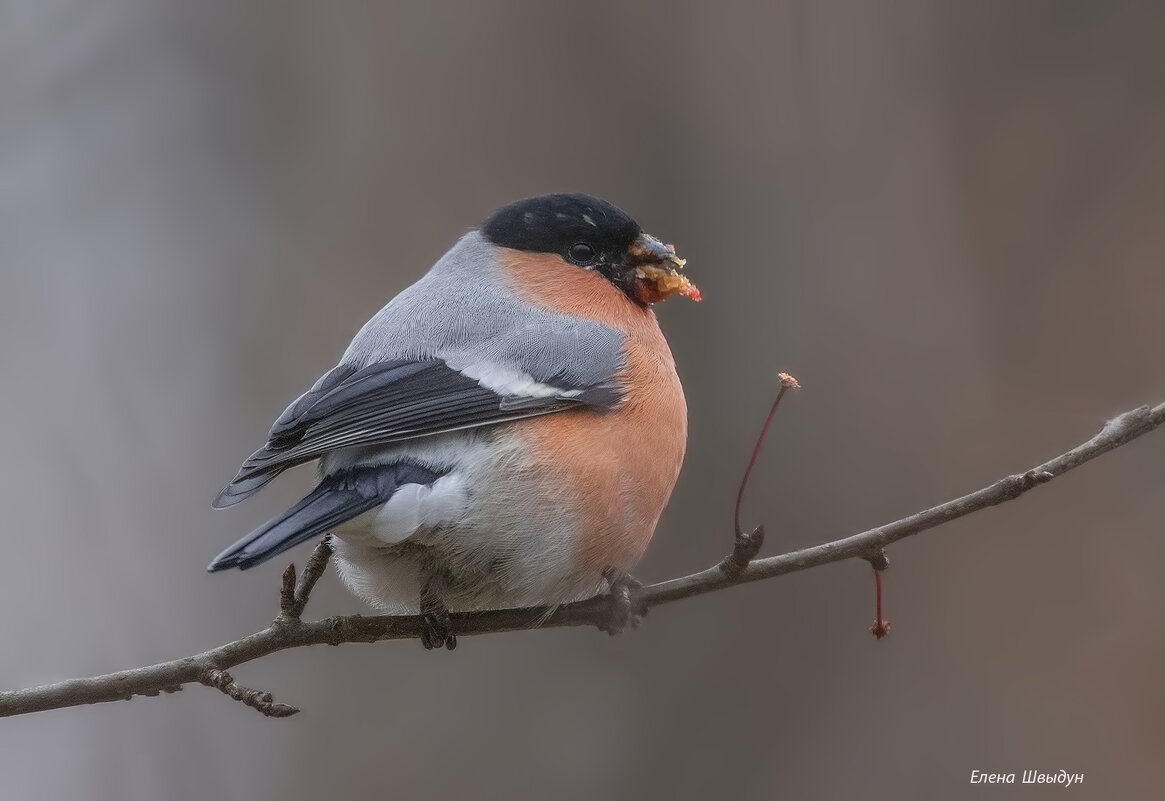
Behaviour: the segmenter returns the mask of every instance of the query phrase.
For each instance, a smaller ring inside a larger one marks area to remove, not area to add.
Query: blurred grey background
[[[1090,436],[1109,415],[1165,396],[1165,10],[1156,2],[419,3],[415,4],[32,0],[0,4],[0,467],[5,561],[0,587],[0,686],[11,688],[175,658],[254,631],[274,616],[282,558],[246,574],[206,575],[204,565],[222,547],[300,495],[311,475],[300,470],[239,509],[214,513],[209,502],[286,404],[334,362],[358,326],[498,204],[542,191],[581,190],[613,200],[685,254],[706,301],[659,308],[690,400],[691,438],[685,473],[638,577],[653,581],[708,566],[728,550],[735,485],[782,368],[805,385],[782,409],[746,504],[745,520],[769,524],[769,553],[816,543],[899,517],[1029,466]],[[1087,775],[1075,798],[1159,798],[1165,749],[1164,435],[1157,433],[1019,500],[893,547],[886,581],[891,637],[874,642],[871,571],[854,561],[659,608],[630,636],[566,629],[465,639],[453,655],[408,642],[289,651],[237,669],[235,676],[305,710],[292,720],[270,721],[209,689],[0,721],[0,793],[5,799],[416,798],[1059,798],[1063,789],[970,787],[970,771],[1066,770]],[[308,614],[362,611],[329,575]]]

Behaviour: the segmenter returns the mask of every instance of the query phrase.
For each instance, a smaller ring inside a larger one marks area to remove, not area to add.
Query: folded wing
[[[497,391],[465,373],[481,371],[453,369],[442,358],[382,361],[359,369],[343,365],[332,370],[287,409],[273,425],[267,443],[245,461],[234,479],[220,492],[214,504],[218,509],[234,505],[262,488],[284,470],[337,449],[389,443],[576,408],[582,405],[612,405],[618,397],[608,381],[598,388],[570,386],[554,387],[530,381],[530,392],[512,382]]]

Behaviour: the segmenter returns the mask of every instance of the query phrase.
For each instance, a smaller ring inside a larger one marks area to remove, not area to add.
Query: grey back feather
[[[487,362],[521,371],[535,380],[569,390],[581,390],[588,401],[605,405],[618,399],[617,373],[624,368],[622,333],[601,323],[537,309],[511,293],[493,246],[477,231],[465,235],[423,278],[396,297],[360,330],[341,359],[340,365],[359,369],[377,361],[410,358],[440,358],[457,370]]]

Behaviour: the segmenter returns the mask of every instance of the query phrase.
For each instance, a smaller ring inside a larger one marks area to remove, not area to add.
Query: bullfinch
[[[421,279],[394,298],[361,328],[338,363],[276,419],[265,445],[248,458],[214,503],[218,509],[238,504],[290,467],[316,460],[319,482],[303,500],[224,550],[207,569],[249,568],[330,531],[338,573],[354,593],[385,612],[424,615],[425,647],[454,646],[447,612],[566,603],[599,594],[613,575],[625,575],[643,555],[680,471],[686,443],[686,404],[674,361],[650,305],[677,293],[699,300],[699,292],[676,268],[684,266],[672,247],[644,233],[632,218],[611,204],[582,194],[557,194],[524,199],[499,209],[480,228],[463,236]]]

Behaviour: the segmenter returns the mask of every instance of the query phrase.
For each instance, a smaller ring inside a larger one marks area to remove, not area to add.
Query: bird
[[[645,233],[632,217],[608,202],[582,193],[530,197],[504,206],[458,240],[422,278],[395,297],[362,326],[336,365],[276,418],[265,444],[250,456],[214,501],[215,508],[227,508],[251,496],[290,467],[316,461],[318,483],[302,500],[221,552],[207,570],[248,569],[304,542],[329,534],[338,575],[351,592],[385,613],[422,615],[424,647],[456,647],[449,612],[557,605],[594,596],[611,587],[612,576],[627,576],[646,550],[680,473],[688,435],[686,402],[674,360],[651,306],[675,294],[700,299],[673,247]]]

